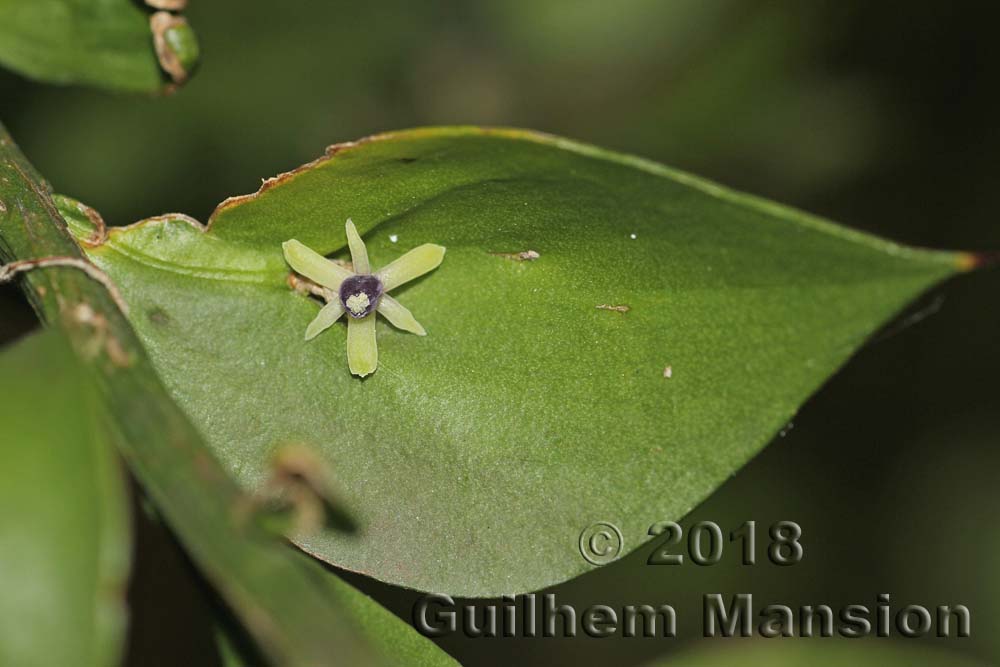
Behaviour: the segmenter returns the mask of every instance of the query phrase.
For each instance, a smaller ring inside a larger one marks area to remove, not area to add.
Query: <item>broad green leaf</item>
[[[42,81],[67,84],[82,84],[132,92],[154,92],[163,89],[168,79],[157,53],[151,21],[154,9],[136,0],[0,0],[0,64]],[[162,12],[158,14],[161,26],[163,59],[173,55],[188,74],[197,58],[197,47],[190,29],[181,18]]]
[[[591,569],[579,552],[580,531],[599,520],[619,526],[627,552],[645,542],[650,523],[680,518],[761,449],[817,388],[883,323],[917,294],[969,264],[969,256],[904,248],[646,161],[525,131],[454,128],[407,131],[335,147],[322,159],[266,182],[258,194],[226,200],[214,213],[207,229],[183,216],[168,215],[116,230],[88,254],[117,282],[132,308],[130,317],[169,388],[238,479],[250,488],[261,484],[270,450],[289,439],[315,444],[338,473],[348,505],[362,526],[355,536],[326,531],[297,541],[320,559],[397,584],[461,595],[488,595],[536,589]],[[356,223],[376,270],[423,243],[440,244],[448,249],[441,267],[392,294],[428,332],[419,337],[378,321],[379,370],[362,381],[347,368],[343,320],[308,342],[303,335],[321,304],[290,285],[281,245],[290,238],[346,261],[345,220]],[[81,239],[94,231],[68,199],[62,209]]]
[[[650,663],[647,667],[730,667],[737,665],[749,667],[841,667],[848,665],[855,667],[938,667],[942,665],[953,667],[986,667],[984,663],[959,652],[923,645],[918,647],[907,641],[881,639],[859,642],[853,640],[808,638],[752,641],[733,639],[716,640],[714,647],[685,651],[677,656]]]
[[[129,569],[131,540],[124,477],[113,451],[100,433],[94,387],[65,342],[54,333],[44,333],[21,342],[0,354],[0,420],[2,460],[0,471],[0,664],[21,667],[63,665],[98,666],[119,664],[126,621],[125,588]]]

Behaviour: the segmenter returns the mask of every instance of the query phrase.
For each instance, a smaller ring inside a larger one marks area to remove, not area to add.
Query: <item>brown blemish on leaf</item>
[[[492,255],[515,261],[533,261],[540,258],[540,254],[532,249],[519,252],[510,252],[506,253],[502,252],[489,253]]]
[[[594,308],[605,310],[623,313],[628,313],[631,309],[630,305],[625,304],[599,304]]]
[[[165,326],[170,323],[171,318],[166,311],[159,307],[154,307],[148,311],[147,315],[150,322],[158,326]]]
[[[0,201],[0,215],[2,215],[6,214],[8,209],[7,208],[6,204],[1,200]]]

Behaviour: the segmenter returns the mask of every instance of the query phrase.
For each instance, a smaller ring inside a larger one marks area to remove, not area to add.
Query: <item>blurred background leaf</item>
[[[88,372],[80,366],[66,342],[56,333],[48,332],[30,337],[0,351],[0,428],[3,434],[3,463],[0,467],[0,664],[20,667],[66,665],[102,667],[120,664],[126,627],[125,589],[130,567],[131,535],[125,477],[113,449],[102,435],[95,386]]]
[[[150,21],[153,10],[138,0],[0,0],[0,64],[39,81],[61,84],[81,84],[120,91],[153,93],[163,90],[167,80],[157,56]],[[188,40],[194,39],[188,29],[178,30],[176,26],[171,34],[181,34]],[[185,45],[185,50],[191,52],[193,42]]]

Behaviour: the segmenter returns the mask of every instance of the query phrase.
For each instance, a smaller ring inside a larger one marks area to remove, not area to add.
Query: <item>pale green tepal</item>
[[[346,231],[353,267],[352,271],[326,258],[294,239],[282,243],[285,259],[295,272],[324,288],[320,293],[327,303],[306,329],[305,339],[310,340],[331,326],[346,312],[348,316],[347,355],[351,374],[363,377],[373,373],[377,369],[378,355],[375,331],[376,311],[386,317],[396,328],[423,336],[426,332],[409,310],[386,293],[438,267],[444,258],[445,248],[434,244],[425,244],[413,249],[378,271],[372,272],[366,248],[352,221],[347,219]]]

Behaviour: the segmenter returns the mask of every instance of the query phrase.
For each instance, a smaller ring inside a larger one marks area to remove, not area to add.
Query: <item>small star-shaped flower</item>
[[[445,248],[434,244],[425,244],[411,250],[379,270],[372,273],[366,248],[352,221],[347,219],[346,230],[354,272],[330,260],[293,239],[282,244],[285,258],[294,271],[321,286],[327,303],[306,329],[305,339],[309,341],[331,326],[346,312],[348,316],[347,350],[349,367],[352,374],[363,377],[376,371],[378,358],[375,330],[376,311],[384,316],[397,328],[423,336],[426,332],[409,310],[386,293],[436,268],[443,260]]]

